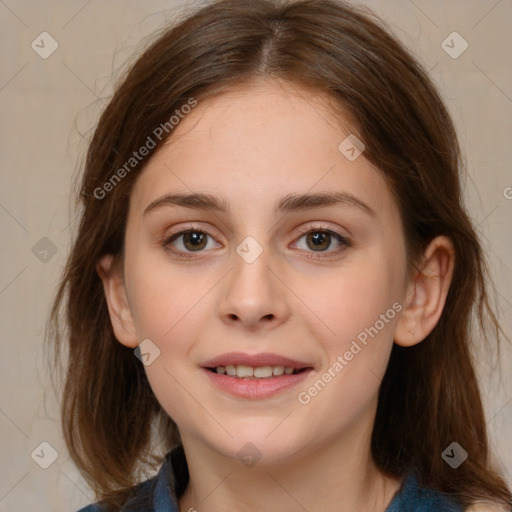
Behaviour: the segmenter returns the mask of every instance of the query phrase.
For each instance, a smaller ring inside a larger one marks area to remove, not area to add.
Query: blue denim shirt
[[[182,446],[178,446],[167,454],[159,471],[154,477],[139,484],[134,489],[134,496],[125,503],[120,512],[179,512],[178,499],[187,486],[189,477],[184,452]],[[385,512],[463,512],[463,507],[446,496],[434,490],[421,487],[415,474],[411,473],[407,477],[389,505]],[[77,512],[107,512],[107,508],[102,508],[100,504],[91,504]]]

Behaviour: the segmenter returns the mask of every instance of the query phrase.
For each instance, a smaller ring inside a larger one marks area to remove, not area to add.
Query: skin
[[[151,159],[131,191],[124,259],[118,266],[112,256],[105,256],[96,267],[103,281],[114,331],[120,343],[132,348],[148,337],[160,350],[160,356],[145,369],[152,388],[162,406],[178,425],[188,462],[191,482],[180,502],[181,512],[193,507],[200,512],[237,511],[370,510],[383,512],[401,483],[380,473],[371,459],[370,444],[379,387],[394,342],[407,347],[420,342],[432,331],[441,314],[453,272],[453,247],[446,237],[438,237],[429,244],[415,274],[407,279],[405,242],[398,207],[382,176],[362,155],[351,163],[337,148],[350,132],[348,119],[333,118],[325,98],[282,82],[261,81],[238,87],[199,104],[180,124],[166,144]],[[214,388],[199,366],[209,359],[229,351],[272,352],[310,363],[315,369],[300,386],[267,399],[251,400],[231,397]],[[347,350],[360,332],[373,325],[397,301],[403,308],[307,405],[300,404],[296,396],[311,386]],[[275,215],[272,207],[284,194],[335,191],[350,193],[372,209],[374,215],[351,205],[337,205]],[[155,200],[170,193],[209,192],[229,203],[231,214],[173,206],[159,206],[144,216],[144,210]],[[164,248],[161,241],[172,232],[190,229],[190,223],[209,232],[201,253],[181,236]],[[333,236],[321,253],[300,229],[310,226],[313,233],[327,228],[350,240],[350,246],[342,248]],[[252,236],[264,251],[253,263],[246,263],[235,250],[247,236]],[[236,455],[248,441],[255,445],[262,456],[256,465],[247,468]],[[190,259],[177,257],[170,247],[192,254]]]

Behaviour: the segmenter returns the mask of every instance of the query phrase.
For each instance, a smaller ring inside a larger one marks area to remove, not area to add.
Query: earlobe
[[[124,280],[120,267],[115,260],[113,255],[104,255],[98,262],[96,266],[96,270],[102,282],[111,321],[114,333],[118,341],[124,345],[129,347],[134,348],[138,345],[138,340],[130,307],[127,298]]]
[[[420,342],[430,334],[440,319],[446,300],[453,275],[455,259],[455,253],[451,240],[444,236],[439,236],[432,240],[425,251],[421,266],[408,283],[406,296],[403,302],[403,309],[395,330],[394,337],[395,343],[402,346],[411,346]]]

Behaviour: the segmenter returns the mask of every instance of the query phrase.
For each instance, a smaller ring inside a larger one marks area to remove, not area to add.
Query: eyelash
[[[299,229],[299,236],[296,240],[300,240],[305,235],[312,233],[319,233],[331,235],[335,239],[341,244],[341,247],[335,250],[329,251],[307,251],[313,254],[310,256],[306,256],[312,259],[322,259],[328,257],[319,254],[326,253],[339,253],[352,246],[351,242],[345,237],[336,232],[324,227],[309,224]],[[181,258],[186,258],[191,259],[196,257],[192,251],[187,252],[170,248],[170,244],[182,235],[190,233],[199,233],[212,237],[208,232],[201,228],[190,225],[188,228],[171,234],[165,237],[161,243],[164,248],[173,252],[173,254]],[[204,251],[196,251],[200,253]]]

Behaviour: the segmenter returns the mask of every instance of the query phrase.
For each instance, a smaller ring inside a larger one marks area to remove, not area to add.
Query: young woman
[[[100,119],[88,152],[81,189],[81,221],[53,310],[49,339],[55,342],[57,360],[64,347],[69,356],[62,405],[63,428],[69,452],[100,501],[82,510],[193,511],[446,511],[510,509],[512,494],[490,461],[484,415],[470,350],[472,313],[495,334],[501,332],[487,300],[487,272],[479,241],[462,203],[459,181],[460,155],[453,124],[434,86],[416,61],[376,19],[361,10],[333,0],[303,0],[288,2],[222,0],[205,6],[159,36],[129,70]],[[142,470],[160,466],[153,479]],[[64,326],[59,323],[60,307],[65,306]]]

